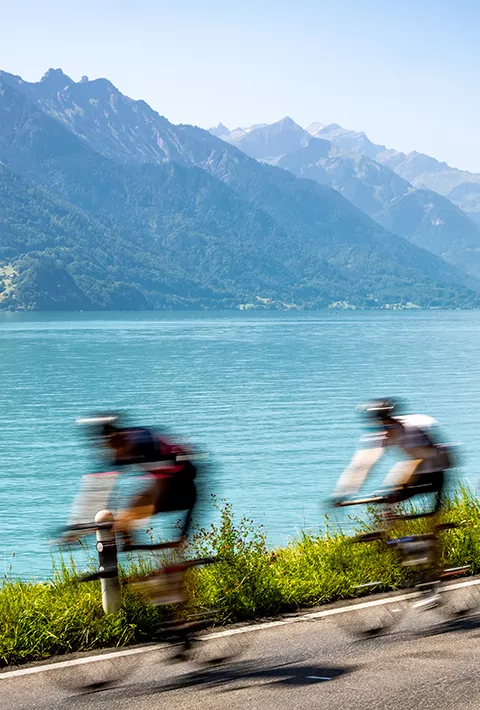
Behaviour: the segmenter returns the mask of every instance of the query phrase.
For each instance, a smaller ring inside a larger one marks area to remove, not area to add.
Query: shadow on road
[[[321,666],[313,664],[300,664],[296,661],[282,664],[269,665],[257,660],[232,663],[228,665],[196,669],[159,681],[153,680],[127,685],[123,685],[108,689],[108,698],[113,698],[117,693],[121,694],[122,700],[129,699],[134,699],[171,691],[190,688],[219,689],[225,686],[223,692],[240,689],[249,686],[260,686],[271,684],[286,686],[301,686],[315,684],[320,684],[331,681],[355,670],[355,666]],[[98,698],[99,702],[106,697],[104,693],[97,691],[94,695]],[[169,666],[158,665],[158,675],[164,672]],[[153,677],[156,673],[154,667],[151,672]],[[231,688],[226,686],[234,684]]]
[[[193,686],[217,686],[239,681],[246,681],[250,684],[262,685],[271,683],[283,685],[292,685],[297,686],[325,682],[332,680],[353,671],[354,667],[329,667],[314,665],[295,665],[295,662],[271,666],[260,667],[252,662],[245,662],[218,668],[203,669],[183,675],[166,683],[161,683],[157,685],[158,690],[166,691]]]
[[[416,633],[415,636],[420,637],[427,637],[450,633],[468,632],[474,630],[480,630],[480,615],[471,616],[471,617],[452,619],[450,619],[435,625],[428,629],[424,629],[420,632]]]
[[[233,683],[235,688],[225,690],[237,690],[247,686],[272,684],[288,686],[300,686],[327,682],[353,671],[355,667],[329,667],[314,665],[295,665],[295,662],[280,665],[259,667],[258,663],[254,664],[249,661],[216,668],[200,669],[169,680],[157,683],[149,683],[123,688],[122,695],[128,694],[132,697],[193,687],[217,688]]]

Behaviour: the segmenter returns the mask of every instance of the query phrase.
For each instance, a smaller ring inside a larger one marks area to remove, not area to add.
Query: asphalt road
[[[443,710],[480,708],[480,615],[456,622],[447,622],[438,610],[420,612],[410,608],[399,625],[387,635],[360,641],[347,633],[344,624],[353,617],[345,614],[331,617],[252,627],[246,632],[211,641],[205,650],[215,651],[218,644],[230,643],[246,645],[241,656],[224,665],[205,667],[192,662],[168,663],[167,649],[158,647],[117,657],[105,656],[103,660],[33,672],[28,668],[19,675],[0,673],[0,707],[4,710],[30,710],[34,708],[54,710],[177,710],[218,710],[242,708],[269,710],[301,708],[408,710],[412,708]],[[77,687],[82,683],[113,677],[119,679],[114,687],[86,692]]]

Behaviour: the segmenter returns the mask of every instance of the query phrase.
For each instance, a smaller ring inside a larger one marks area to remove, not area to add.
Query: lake
[[[477,486],[480,459],[479,392],[480,312],[381,312],[283,313],[269,312],[207,313],[0,313],[1,399],[0,420],[0,573],[26,577],[47,577],[52,567],[48,533],[65,522],[82,475],[93,468],[89,451],[73,420],[97,410],[126,411],[133,423],[161,425],[205,447],[216,467],[211,490],[231,502],[237,515],[244,514],[266,527],[271,545],[286,543],[303,528],[314,530],[322,526],[327,497],[354,450],[362,426],[355,413],[356,403],[372,397],[400,396],[409,400],[411,411],[430,414],[439,420],[449,440],[463,443],[459,475]],[[215,519],[215,512],[209,506],[204,519]],[[348,525],[348,517],[339,515],[339,524]],[[383,471],[379,470],[371,484],[372,490]]]

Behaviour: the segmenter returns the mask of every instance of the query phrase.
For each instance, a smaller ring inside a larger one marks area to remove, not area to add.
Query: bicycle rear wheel
[[[440,596],[441,602],[439,609],[441,613],[451,619],[457,619],[469,617],[479,612],[480,608],[480,584],[475,580],[471,580],[471,582],[461,586],[457,584],[442,584],[440,588]]]
[[[351,610],[338,615],[337,620],[339,626],[349,634],[359,638],[367,638],[382,635],[392,630],[402,619],[406,610],[406,604],[405,600],[401,599],[392,601],[376,600],[372,602],[361,602],[351,605]]]
[[[184,621],[173,622],[163,627],[163,631],[159,629],[159,637],[167,638],[174,648],[170,658],[174,661],[190,661],[202,665],[216,665],[228,662],[240,656],[249,646],[248,633],[238,633],[233,629],[224,629],[220,630],[208,629],[213,623],[215,616],[215,612],[207,612],[195,615]]]
[[[66,664],[60,659],[57,669],[54,662],[48,676],[51,683],[65,690],[78,694],[86,694],[96,692],[120,685],[134,672],[136,665],[129,655],[119,655],[115,653],[95,654],[95,660],[90,661],[88,656],[78,659],[78,663],[73,662]]]
[[[246,651],[249,645],[248,634],[244,633],[236,634],[234,630],[217,632],[206,632],[196,635],[192,644],[190,659],[197,664],[211,666],[229,663],[238,658]]]

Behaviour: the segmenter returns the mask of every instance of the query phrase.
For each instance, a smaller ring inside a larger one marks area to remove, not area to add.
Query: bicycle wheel
[[[406,609],[406,604],[404,600],[398,600],[386,603],[367,603],[351,604],[351,610],[338,615],[337,621],[341,628],[351,635],[361,638],[366,638],[378,636],[388,632],[401,621]]]
[[[233,630],[227,630],[218,632],[203,632],[198,634],[193,638],[189,657],[193,662],[202,665],[219,665],[231,662],[242,655],[249,646],[249,638],[247,633],[237,633]]]
[[[91,661],[86,657],[78,659],[78,663],[66,665],[60,660],[56,669],[54,664],[48,675],[50,682],[60,688],[79,694],[86,694],[96,692],[119,685],[123,682],[134,672],[136,665],[129,656],[117,656],[113,654],[105,654],[103,658],[101,654]]]
[[[163,630],[160,634],[172,644],[173,650],[171,657],[172,661],[189,661],[203,665],[216,665],[228,662],[240,656],[249,646],[248,634],[235,632],[235,629],[212,630],[207,628],[216,616],[214,612],[194,615],[187,620],[176,622],[163,626]]]
[[[465,586],[449,585],[442,585],[440,589],[440,602],[439,610],[445,617],[452,619],[458,619],[468,617],[479,612],[480,608],[480,584],[470,584]]]

